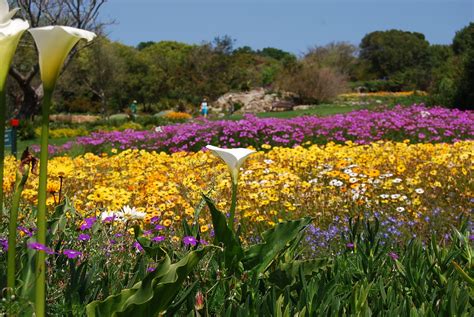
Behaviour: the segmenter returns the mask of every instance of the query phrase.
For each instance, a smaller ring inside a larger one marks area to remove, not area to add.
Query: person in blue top
[[[207,117],[208,111],[208,103],[206,98],[204,98],[201,104],[200,110],[202,115],[205,117]]]

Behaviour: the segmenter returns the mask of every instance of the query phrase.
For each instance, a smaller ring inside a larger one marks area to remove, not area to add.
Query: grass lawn
[[[266,118],[272,117],[275,118],[291,118],[295,117],[308,115],[317,116],[329,116],[331,115],[345,113],[357,110],[371,108],[367,105],[359,106],[353,106],[341,104],[322,104],[320,105],[316,105],[306,110],[299,110],[276,112],[264,112],[255,114],[257,117]],[[243,114],[235,114],[233,115],[218,119],[238,120],[243,118]]]
[[[31,140],[18,140],[17,147],[17,157],[19,158],[23,152],[26,148],[27,147],[34,145],[38,145],[39,147],[40,141],[39,137]],[[52,145],[61,145],[67,142],[68,141],[72,140],[72,138],[57,138],[55,139],[49,139],[49,144]],[[10,155],[10,149],[8,149],[6,153]]]

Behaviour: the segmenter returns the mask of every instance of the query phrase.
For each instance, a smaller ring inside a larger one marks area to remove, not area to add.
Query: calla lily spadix
[[[239,170],[242,165],[250,154],[255,153],[255,151],[250,149],[242,148],[225,149],[210,145],[207,145],[206,148],[212,151],[212,152],[223,160],[224,160],[228,167],[231,174],[233,183],[236,184],[238,180],[238,176]]]
[[[74,46],[82,39],[89,41],[95,38],[96,34],[92,32],[67,26],[49,26],[30,29],[29,31],[32,35],[35,41],[38,51],[41,77],[45,91],[54,89],[58,77],[61,69],[68,55]]]

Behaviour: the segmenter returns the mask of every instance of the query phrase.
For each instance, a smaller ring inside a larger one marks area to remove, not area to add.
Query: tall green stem
[[[25,166],[25,172],[21,175],[17,174],[17,182],[11,208],[9,224],[8,249],[7,270],[7,286],[12,292],[15,287],[15,269],[16,247],[16,237],[18,214],[19,206],[22,192],[25,184],[28,178],[29,172],[29,166]]]
[[[37,225],[37,242],[46,245],[46,209],[47,187],[47,175],[48,153],[49,120],[49,112],[52,101],[52,89],[45,89],[42,108],[41,140],[39,181],[38,196]],[[45,317],[45,292],[46,288],[45,271],[46,267],[45,262],[46,256],[44,251],[39,251],[37,256],[36,273],[35,311],[37,317]]]
[[[0,91],[0,183],[0,221],[3,215],[3,208],[4,196],[3,190],[4,168],[5,144],[4,136],[5,134],[6,109],[6,91],[3,87]]]
[[[230,213],[229,222],[231,230],[235,232],[234,229],[234,222],[236,206],[237,198],[238,184],[233,181],[232,182],[232,198],[231,202]]]

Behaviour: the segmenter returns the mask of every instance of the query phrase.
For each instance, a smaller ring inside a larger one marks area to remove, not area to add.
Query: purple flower
[[[147,270],[147,272],[154,272],[156,269],[156,267],[148,267]]]
[[[397,260],[399,257],[399,255],[394,252],[390,252],[389,251],[388,256],[394,260]]]
[[[354,244],[352,243],[347,243],[346,246],[348,249],[353,249],[354,248]]]
[[[22,232],[28,236],[28,237],[32,237],[33,235],[33,231],[35,230],[30,230],[27,228],[20,226],[18,226],[17,229],[18,230]]]
[[[161,242],[165,240],[166,238],[163,236],[157,236],[153,238],[152,241],[155,242]]]
[[[47,253],[48,254],[54,254],[54,251],[51,249],[40,243],[36,242],[30,242],[32,243],[28,243],[27,246],[28,248],[39,251],[43,251]]]
[[[201,245],[208,245],[209,244],[206,240],[202,239],[200,239],[199,242]]]
[[[182,240],[185,245],[189,245],[196,246],[197,242],[196,238],[192,236],[185,236]]]
[[[3,251],[6,251],[4,252],[8,251],[8,240],[4,238],[0,238],[0,245]]]
[[[64,251],[63,249],[63,254],[70,259],[74,259],[78,257],[82,256],[82,252],[74,250],[69,249],[65,249]]]
[[[83,231],[92,228],[97,219],[97,217],[89,217],[84,219],[84,223],[82,225],[81,223],[80,229]]]
[[[159,224],[155,226],[155,230],[159,231],[165,229],[165,226]]]
[[[150,235],[154,232],[151,230],[147,230],[143,232],[144,237],[145,236]]]
[[[150,221],[151,223],[155,223],[159,221],[161,219],[159,217],[155,216],[151,218]]]
[[[135,241],[133,244],[133,245],[137,250],[138,252],[142,252],[144,251],[142,246],[141,246],[139,242]]]
[[[89,241],[91,237],[89,236],[91,235],[85,234],[79,234],[78,238],[77,238],[78,240],[83,242],[85,241]]]
[[[469,238],[470,241],[474,241],[474,235],[470,235]]]

